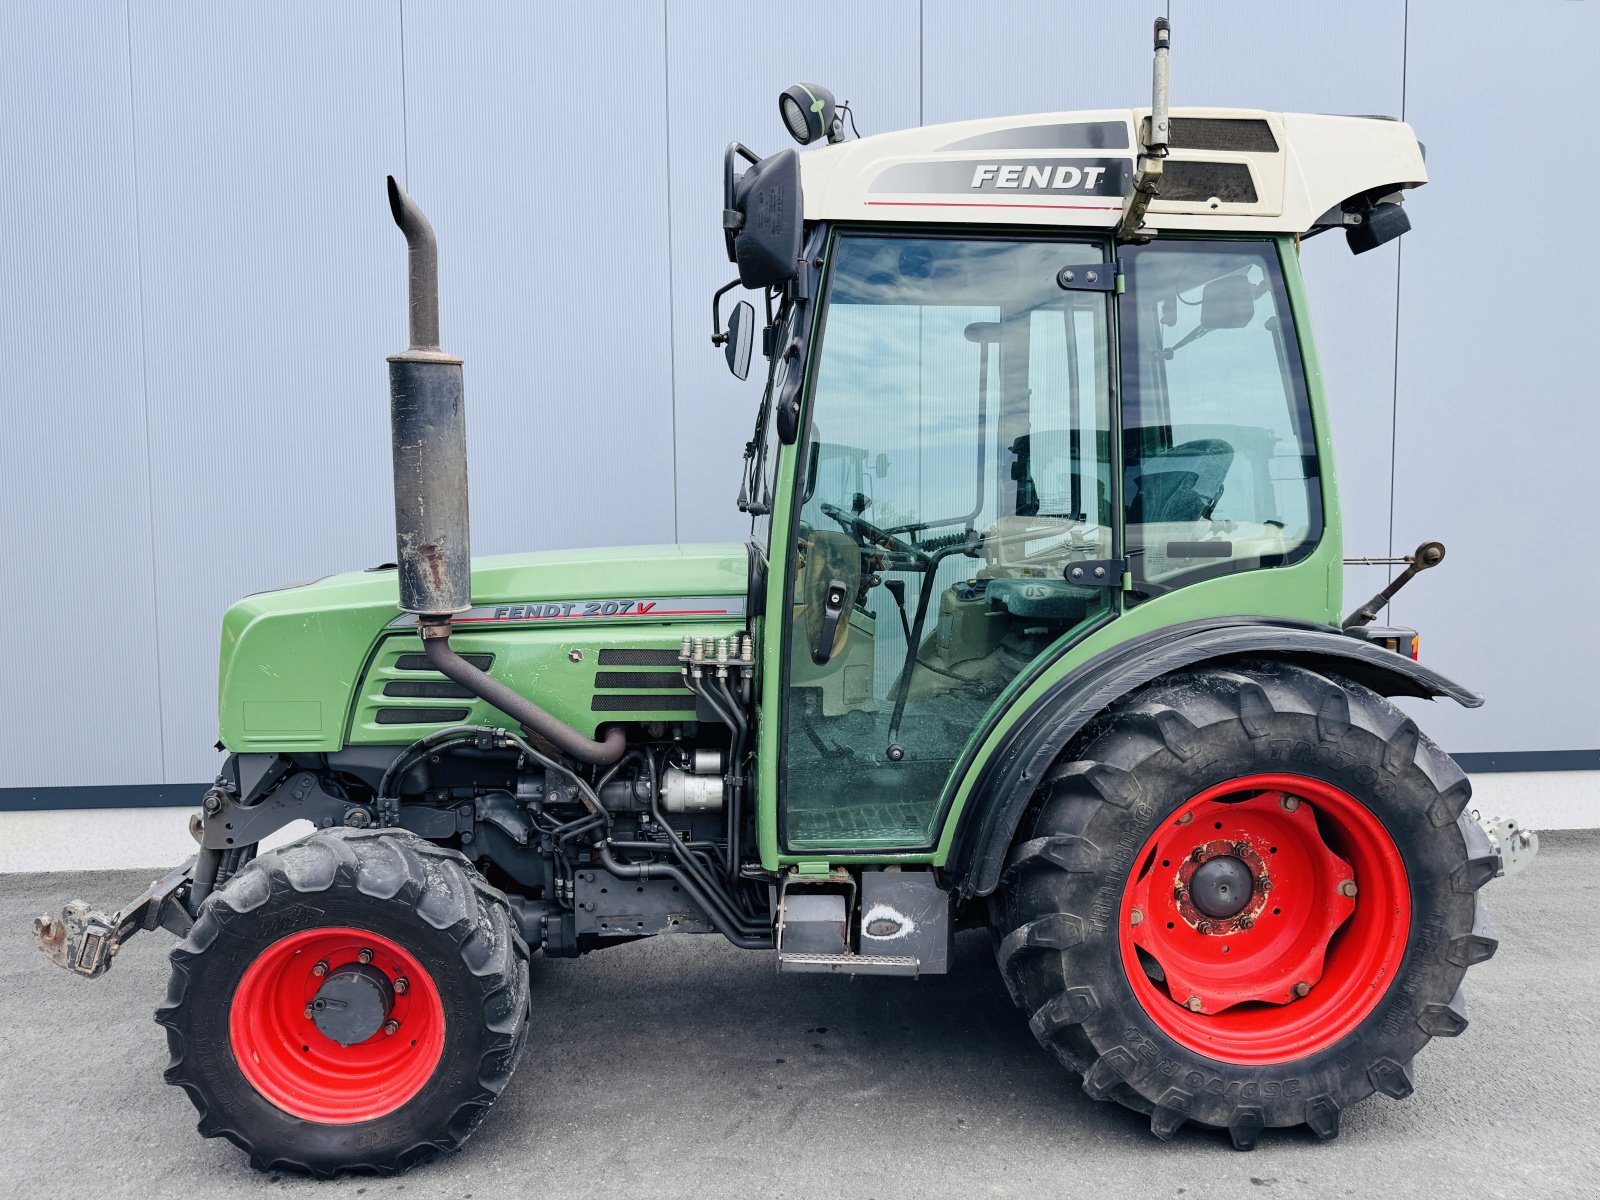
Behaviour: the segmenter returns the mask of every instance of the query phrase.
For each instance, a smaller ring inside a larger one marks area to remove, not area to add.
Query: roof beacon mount
[[[1168,102],[1168,66],[1171,38],[1169,19],[1159,16],[1154,23],[1154,56],[1152,78],[1152,112],[1143,129],[1143,150],[1139,158],[1133,187],[1125,201],[1117,235],[1120,239],[1149,238],[1151,233],[1142,231],[1145,214],[1152,199],[1158,194],[1164,161],[1168,153],[1169,131]]]

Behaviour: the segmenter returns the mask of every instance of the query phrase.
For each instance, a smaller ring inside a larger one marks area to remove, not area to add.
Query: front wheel
[[[171,1062],[165,1078],[184,1089],[199,1111],[202,1135],[226,1137],[246,1151],[256,1169],[290,1168],[326,1176],[345,1169],[388,1174],[465,1141],[510,1077],[527,1031],[529,982],[527,949],[513,922],[507,901],[459,854],[403,832],[332,830],[255,859],[206,902],[189,936],[172,952],[172,982],[156,1020],[167,1028]]]
[[[1040,1041],[1083,1077],[1086,1092],[1150,1114],[1153,1132],[1168,1138],[1187,1121],[1227,1129],[1237,1147],[1251,1149],[1264,1128],[1308,1124],[1320,1138],[1335,1137],[1343,1110],[1376,1091],[1401,1099],[1412,1091],[1412,1058],[1431,1037],[1459,1034],[1467,1024],[1460,986],[1467,966],[1491,956],[1496,946],[1478,912],[1475,893],[1495,872],[1487,838],[1463,811],[1471,791],[1461,770],[1392,705],[1368,689],[1291,665],[1272,663],[1190,672],[1160,680],[1114,707],[1052,771],[1014,846],[992,908],[997,954],[1009,988]]]

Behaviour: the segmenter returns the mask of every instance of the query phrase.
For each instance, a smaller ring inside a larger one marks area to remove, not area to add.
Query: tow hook
[[[1514,819],[1499,817],[1486,818],[1474,809],[1472,815],[1488,837],[1497,860],[1496,877],[1512,877],[1525,869],[1539,853],[1539,838],[1536,832],[1522,828]]]
[[[105,973],[124,942],[141,930],[163,927],[180,936],[186,935],[194,921],[182,901],[192,881],[195,858],[190,860],[154,882],[140,896],[112,916],[93,909],[80,900],[67,904],[58,916],[44,914],[33,921],[33,933],[41,950],[57,965],[87,978],[96,978]]]

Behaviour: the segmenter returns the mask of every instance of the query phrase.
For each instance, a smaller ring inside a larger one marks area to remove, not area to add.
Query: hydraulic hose
[[[729,942],[741,949],[772,949],[775,940],[770,936],[746,936],[738,930],[725,910],[701,889],[700,884],[675,866],[660,863],[628,864],[617,859],[608,845],[602,843],[599,851],[602,864],[609,873],[620,879],[666,878],[676,883],[706,912]]]
[[[601,741],[591,740],[511,688],[463,659],[449,644],[448,619],[441,621],[424,621],[420,627],[429,666],[576,759],[594,765],[608,765],[620,759],[626,750],[626,736],[621,726],[612,726]]]

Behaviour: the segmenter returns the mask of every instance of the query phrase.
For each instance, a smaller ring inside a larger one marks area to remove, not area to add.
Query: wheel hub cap
[[[387,1020],[394,1004],[395,990],[388,977],[372,966],[355,963],[342,968],[327,976],[311,1004],[313,1022],[323,1035],[345,1046],[363,1042],[377,1034]]]
[[[1215,918],[1233,918],[1250,903],[1255,881],[1250,869],[1241,858],[1231,855],[1220,855],[1205,862],[1197,868],[1190,882],[1190,889],[1195,907],[1208,916]]]

